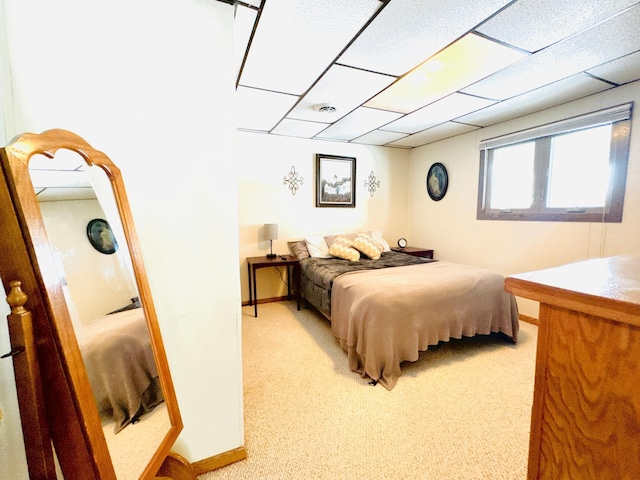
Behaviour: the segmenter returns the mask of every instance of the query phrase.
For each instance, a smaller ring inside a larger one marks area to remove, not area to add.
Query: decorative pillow
[[[305,238],[305,242],[310,256],[318,258],[328,258],[331,256],[329,252],[329,248],[323,236],[311,236]]]
[[[360,258],[360,252],[351,246],[352,241],[346,237],[338,236],[334,241],[329,251],[330,254],[335,257],[351,261],[358,261]]]
[[[310,255],[305,241],[293,241],[288,243],[289,251],[299,260],[310,257]]]
[[[325,242],[326,242],[328,247],[330,248],[337,237],[342,237],[346,238],[350,240],[354,240],[358,234],[354,233],[349,234],[343,233],[345,234],[337,234],[325,235],[324,238]]]
[[[352,243],[352,247],[354,248],[369,258],[373,260],[379,259],[383,250],[383,246],[378,242],[368,235],[363,233],[359,233]]]

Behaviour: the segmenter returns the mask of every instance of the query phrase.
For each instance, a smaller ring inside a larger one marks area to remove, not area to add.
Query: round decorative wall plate
[[[114,254],[118,248],[118,244],[115,238],[108,222],[102,219],[92,219],[87,226],[87,236],[92,246],[98,251],[104,254]]]
[[[438,201],[444,197],[447,191],[448,185],[448,174],[445,166],[441,163],[435,163],[429,168],[426,179],[426,185],[427,191],[431,199]]]

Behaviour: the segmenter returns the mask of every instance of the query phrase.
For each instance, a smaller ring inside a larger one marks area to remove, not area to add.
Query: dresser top
[[[505,282],[505,289],[515,295],[553,305],[570,308],[591,313],[601,314],[572,304],[579,303],[600,309],[608,309],[620,312],[626,316],[640,316],[640,256],[624,255],[612,257],[592,259],[558,267],[508,276]],[[630,323],[640,324],[639,317]]]

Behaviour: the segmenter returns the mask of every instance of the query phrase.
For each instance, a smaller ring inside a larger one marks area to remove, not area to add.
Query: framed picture
[[[444,197],[447,191],[448,185],[448,174],[445,166],[441,163],[435,163],[429,168],[426,179],[426,185],[427,191],[431,199],[438,201]]]
[[[92,246],[98,251],[104,254],[112,254],[116,252],[119,247],[108,222],[102,219],[92,219],[87,226],[87,236]]]
[[[316,154],[316,207],[349,207],[354,208],[356,203],[355,199],[356,179],[356,158],[318,154]]]

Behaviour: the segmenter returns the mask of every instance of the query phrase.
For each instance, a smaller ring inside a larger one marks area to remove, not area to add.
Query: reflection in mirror
[[[159,448],[171,426],[156,365],[151,339],[122,224],[109,178],[99,166],[88,166],[80,154],[60,148],[54,158],[34,154],[29,163],[29,170],[56,265],[61,285],[103,427],[103,431],[118,480],[139,479],[151,458]]]

